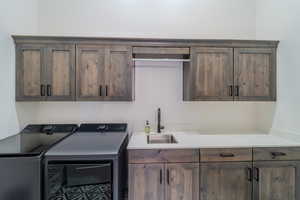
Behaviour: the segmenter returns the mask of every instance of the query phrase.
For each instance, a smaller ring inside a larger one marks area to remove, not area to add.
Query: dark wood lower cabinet
[[[253,188],[254,196],[254,200],[300,200],[300,161],[263,161],[261,162],[254,162],[254,183]]]
[[[202,149],[201,158],[196,162],[178,162],[178,157],[176,157],[176,162],[171,160],[170,154],[172,150],[162,153],[157,150],[152,150],[147,154],[143,151],[145,155],[154,155],[159,159],[150,161],[155,163],[144,163],[148,161],[137,156],[141,154],[141,150],[129,150],[129,200],[300,200],[300,162],[295,152],[295,148],[273,148],[263,149],[255,148],[253,151],[253,157],[238,156],[243,152],[239,149],[216,149],[208,150]],[[228,159],[225,161],[213,161],[213,158],[218,158],[219,152],[224,152],[223,154],[229,157],[236,156],[236,160],[232,161]],[[162,159],[153,152],[156,151],[165,156],[166,159]],[[278,158],[268,157],[269,154],[274,156],[277,151]],[[263,158],[279,160],[258,160]],[[285,160],[288,158],[293,158],[293,161]],[[197,161],[192,158],[191,161]],[[228,152],[235,152],[231,154]]]
[[[252,162],[229,162],[225,163],[204,163],[200,164],[200,199],[203,200],[252,200],[252,174],[251,176],[252,168]]]
[[[184,163],[176,164],[178,163],[174,164],[166,164],[166,200],[199,200],[199,163]]]
[[[129,164],[129,200],[164,200],[164,168],[164,164]]]
[[[252,168],[252,162],[231,162],[209,163],[200,163],[200,200],[300,200],[300,161],[260,161],[258,162],[254,162]]]
[[[199,163],[169,163],[167,164],[129,164],[129,200],[199,200]]]

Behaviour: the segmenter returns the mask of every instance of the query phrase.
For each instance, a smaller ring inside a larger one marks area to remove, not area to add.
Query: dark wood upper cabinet
[[[164,169],[164,164],[129,164],[129,200],[164,200],[164,184],[165,180],[163,177],[165,176]]]
[[[106,68],[105,79],[106,80],[105,91],[106,99],[108,100],[129,101],[133,100],[133,90],[134,82],[133,84],[134,67],[132,59],[132,48],[128,46],[110,46],[108,49],[107,58],[108,60]]]
[[[16,101],[134,101],[134,69],[133,58],[138,59],[160,58],[165,59],[171,58],[183,60],[183,101],[276,101],[276,53],[278,41],[225,40],[191,40],[124,38],[93,38],[69,37],[13,36],[16,44]]]
[[[300,200],[300,161],[263,161],[261,162],[254,162],[254,183],[253,192],[255,200]]]
[[[264,101],[276,101],[276,50],[273,48],[235,48],[234,51],[234,66],[235,100],[244,100],[253,101],[257,100]]]
[[[188,101],[199,100],[226,100],[249,101],[276,101],[276,48],[214,48],[196,47],[191,49],[191,61],[190,65],[184,65],[183,75],[184,73],[184,100]]]
[[[16,50],[16,101],[36,101],[59,100],[61,101],[74,100],[75,96],[75,78],[74,80],[75,72],[75,45],[49,45],[27,44],[20,45],[17,45]]]
[[[93,45],[95,46],[87,45],[77,45],[77,100],[81,100],[116,101],[129,101],[133,100],[133,69],[131,48],[127,46],[109,46]]]
[[[199,164],[197,163],[173,163],[171,164],[166,164],[166,196],[165,200],[199,200]]]
[[[76,72],[77,79],[76,77],[77,83],[77,100],[103,100],[105,95],[103,90],[105,86],[105,46],[100,46],[78,45],[77,48],[77,64],[76,68],[77,74]]]
[[[218,163],[201,163],[200,166],[201,175],[200,176],[200,199],[203,200],[252,200],[252,177],[251,173],[252,169],[252,162],[229,162],[227,163],[223,162]]]
[[[16,46],[16,101],[41,101],[45,100],[46,96],[45,89],[46,82],[45,78],[45,64],[44,60],[45,50],[45,46],[36,44],[24,44]]]
[[[46,86],[46,90],[47,100],[51,100],[70,101],[75,99],[75,45],[49,45],[46,49],[46,72],[47,70],[46,76],[47,82]]]
[[[191,62],[190,66],[184,66],[184,100],[188,100],[192,101],[195,100],[233,100],[233,48],[215,48],[197,47],[195,48],[191,48]]]

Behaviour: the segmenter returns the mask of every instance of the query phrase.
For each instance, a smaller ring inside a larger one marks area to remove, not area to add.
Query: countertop
[[[225,134],[227,135],[206,134],[186,132],[167,132],[161,134],[173,134],[178,143],[171,144],[147,144],[147,138],[145,133],[133,133],[130,139],[127,149],[174,149],[209,148],[232,148],[255,147],[283,147],[300,146],[300,142],[286,138],[277,135],[269,134],[258,133],[248,134]]]

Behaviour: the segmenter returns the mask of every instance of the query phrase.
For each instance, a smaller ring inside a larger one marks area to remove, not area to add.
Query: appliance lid
[[[41,125],[29,125],[24,128],[20,133],[9,137],[2,140],[0,140],[0,156],[32,156],[39,155],[46,151],[49,147],[56,143],[75,131],[79,127],[75,124],[45,124]]]
[[[46,156],[75,156],[98,155],[118,155],[120,149],[124,141],[128,135],[126,131],[127,127],[127,124],[110,124],[83,124],[79,127],[78,131],[59,143],[55,145],[45,153]]]

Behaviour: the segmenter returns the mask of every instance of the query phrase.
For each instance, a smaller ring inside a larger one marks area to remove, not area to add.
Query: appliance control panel
[[[44,133],[48,134],[59,133],[71,133],[75,131],[78,127],[78,125],[76,124],[32,124],[28,125],[23,129],[21,133]]]
[[[78,132],[126,132],[127,128],[127,124],[125,123],[91,123],[87,124],[81,124],[78,130]]]

